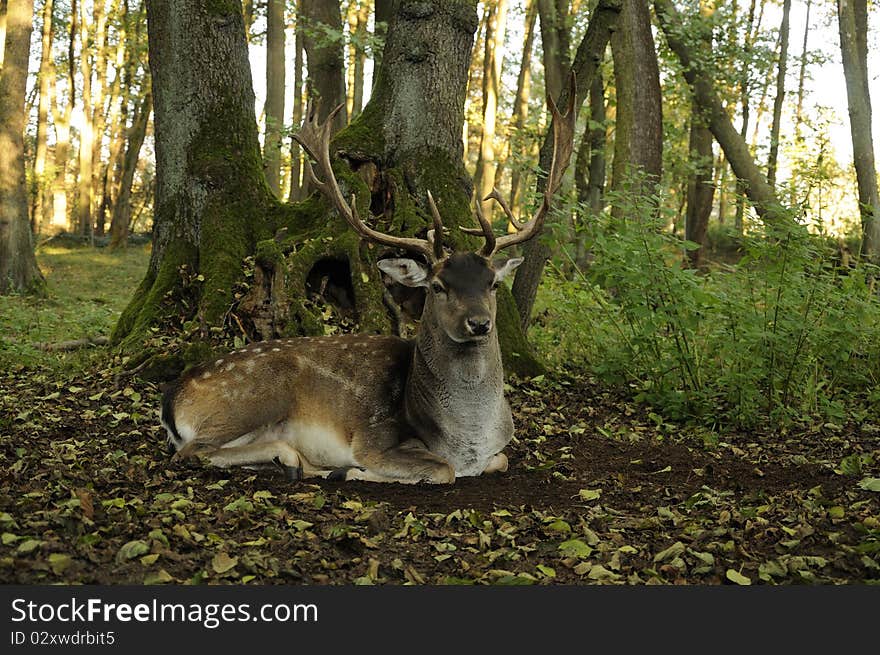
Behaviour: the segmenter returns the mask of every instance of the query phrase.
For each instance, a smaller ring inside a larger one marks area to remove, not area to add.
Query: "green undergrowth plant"
[[[552,362],[584,366],[605,382],[633,387],[639,399],[661,410],[667,418],[746,428],[767,422],[859,420],[880,409],[880,304],[872,279],[878,272],[869,266],[841,267],[834,248],[792,219],[740,237],[741,258],[738,263],[703,275],[685,266],[685,250],[697,246],[672,235],[650,199],[621,195],[610,199],[618,211],[598,218],[582,236],[591,245],[592,261],[588,267],[576,266],[568,249],[551,266],[536,307],[537,318],[533,336],[541,353]]]

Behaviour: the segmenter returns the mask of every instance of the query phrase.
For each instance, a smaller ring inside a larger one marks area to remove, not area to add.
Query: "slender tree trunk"
[[[534,42],[535,26],[537,15],[537,0],[527,0],[524,44],[514,103],[513,130],[511,150],[516,153],[511,170],[510,193],[509,205],[517,219],[521,213],[521,179],[523,167],[523,163],[528,151],[528,140],[524,131],[527,117],[531,83],[531,61]],[[513,230],[513,225],[508,227]]]
[[[854,163],[856,174],[863,235],[861,247],[861,255],[873,263],[880,264],[880,196],[878,192],[872,132],[871,106],[869,90],[869,77],[867,67],[867,0],[838,0],[838,17],[841,49],[847,92]]]
[[[57,107],[53,104],[53,121],[55,126],[56,144],[54,155],[54,167],[55,173],[52,184],[53,207],[52,230],[62,230],[71,228],[68,216],[68,196],[67,173],[70,154],[70,145],[71,119],[75,103],[75,90],[76,63],[74,52],[78,28],[77,19],[77,0],[72,0],[68,45],[67,78],[67,96],[65,104],[62,104],[60,93],[53,94],[57,99]]]
[[[599,64],[602,60],[613,31],[617,28],[621,7],[619,0],[600,0],[592,14],[585,34],[578,48],[571,70],[576,76],[576,92],[575,111],[579,111],[590,90]],[[517,270],[512,290],[518,309],[521,328],[525,332],[528,326],[544,267],[551,251],[538,237],[524,244],[523,252],[525,261]],[[540,149],[539,169],[546,172],[552,159],[552,125]],[[565,87],[557,100],[557,106],[565,106],[569,95],[568,87]],[[536,185],[538,193],[542,193],[546,183],[546,176],[539,176]]]
[[[689,176],[687,192],[687,207],[685,227],[685,237],[689,241],[699,244],[699,248],[686,251],[691,267],[696,269],[701,266],[703,253],[714,194],[712,134],[707,127],[703,108],[692,98],[689,141],[689,154],[692,172]],[[710,19],[714,9],[706,0],[701,0],[700,11],[699,32],[696,37],[705,56],[711,56],[713,43]]]
[[[107,73],[110,56],[107,45],[107,23],[106,0],[93,0],[93,21],[94,29],[93,36],[95,57],[94,62],[95,79],[92,106],[92,128],[93,132],[92,153],[93,170],[92,175],[92,207],[94,211],[92,226],[94,234],[103,237],[106,221],[106,211],[109,207],[102,194],[103,180],[102,150],[104,133],[106,124],[105,115],[105,100],[109,86]]]
[[[14,292],[43,293],[44,283],[34,253],[29,218],[24,155],[25,101],[30,43],[33,24],[33,0],[9,0],[6,13],[7,27],[4,43],[4,61],[0,77],[0,295]]]
[[[717,187],[719,196],[718,203],[718,223],[721,225],[725,224],[727,216],[728,194],[727,182],[728,172],[728,167],[723,152],[719,152],[716,165],[717,177],[716,189]]]
[[[770,188],[776,188],[776,178],[782,109],[785,93],[785,81],[787,70],[789,32],[791,0],[783,0],[783,15],[780,30],[780,48],[776,86],[776,95],[774,100],[773,121],[771,129],[770,146],[767,177]]]
[[[7,0],[0,0],[0,68],[2,68],[4,60],[5,42],[7,27]]]
[[[299,8],[302,0],[296,0],[297,4],[295,35],[294,80],[292,115],[292,125],[297,126],[302,123],[303,115],[303,56],[304,52],[301,14]],[[291,165],[290,188],[288,198],[288,202],[294,202],[303,198],[302,163],[302,153],[297,143],[291,138]]]
[[[131,202],[131,191],[140,151],[145,137],[152,106],[152,94],[148,89],[137,111],[132,126],[128,132],[127,145],[125,153],[118,195],[114,204],[110,229],[110,248],[125,247],[128,239],[132,211]]]
[[[604,208],[604,200],[603,196],[606,172],[605,159],[606,131],[605,123],[606,119],[604,83],[601,71],[597,70],[590,89],[589,101],[590,105],[590,118],[586,125],[576,159],[574,174],[579,204],[589,207],[589,212],[586,216],[587,220],[596,220]],[[587,265],[587,250],[585,240],[582,236],[575,233],[575,264],[581,269]]]
[[[795,141],[799,146],[803,139],[801,134],[803,121],[803,106],[805,83],[808,49],[808,40],[810,29],[810,19],[812,0],[807,0],[806,12],[803,37],[798,80],[798,87],[795,120]]]
[[[276,197],[281,197],[281,135],[284,117],[285,85],[285,11],[286,7],[285,0],[267,0],[267,34],[265,124],[263,155],[266,180],[270,189]]]
[[[662,107],[658,63],[651,30],[651,21],[648,6],[641,0],[623,0],[619,29],[612,34],[611,40],[617,101],[617,109],[612,170],[612,188],[620,192],[626,187],[630,194],[653,196],[660,178],[662,166]],[[613,214],[619,215],[622,208],[614,207]],[[641,176],[634,180],[633,175]]]
[[[550,97],[558,98],[565,85],[565,76],[570,67],[570,34],[566,21],[568,14],[568,0],[537,0],[540,23],[546,94]]]
[[[507,0],[495,0],[487,9],[489,13],[485,43],[483,75],[483,126],[480,143],[480,147],[474,179],[474,184],[478,195],[477,202],[482,202],[482,210],[485,216],[491,217],[495,202],[481,200],[491,193],[494,185],[497,164],[495,154],[496,121],[504,48],[504,38],[506,22]]]
[[[301,0],[301,15],[305,20],[306,24],[303,32],[304,46],[308,62],[308,80],[309,98],[319,98],[322,106],[318,116],[322,119],[338,105],[346,101],[344,58],[342,44],[326,43],[326,39],[317,38],[313,35],[318,26],[325,26],[332,30],[342,32],[342,21],[338,0]],[[348,123],[347,112],[343,108],[334,121],[334,131],[338,131]]]
[[[41,46],[41,57],[39,73],[39,95],[32,189],[31,219],[39,232],[43,232],[51,219],[51,205],[48,199],[46,174],[48,117],[52,100],[51,96],[52,54],[53,26],[53,0],[44,0]]]
[[[81,235],[93,236],[93,147],[94,143],[92,97],[92,72],[89,42],[90,42],[90,23],[86,4],[83,0],[80,5],[80,40],[82,47],[80,66],[82,78],[82,113],[83,117],[80,138],[78,175],[77,228]]]
[[[670,49],[674,52],[682,64],[685,78],[692,90],[696,101],[707,117],[709,129],[721,147],[735,174],[745,181],[747,194],[760,217],[767,222],[783,220],[786,214],[774,191],[755,163],[746,143],[735,129],[726,110],[714,89],[713,81],[695,65],[689,48],[679,35],[683,33],[680,16],[670,0],[654,0],[656,13]]]
[[[354,13],[353,40],[354,44],[352,56],[352,90],[351,94],[352,100],[349,112],[351,119],[363,110],[366,58],[366,49],[364,45],[366,41],[369,16],[369,5],[365,2],[361,2]]]
[[[757,28],[755,22],[756,0],[751,0],[744,39],[743,50],[744,57],[740,67],[740,84],[739,86],[742,122],[740,132],[743,141],[747,139],[750,116],[750,88],[749,79],[751,68],[751,54],[753,50],[753,44]],[[736,207],[734,223],[735,229],[738,233],[742,234],[744,230],[745,188],[741,179],[737,178],[736,185]],[[761,12],[763,16],[763,0],[762,0]]]

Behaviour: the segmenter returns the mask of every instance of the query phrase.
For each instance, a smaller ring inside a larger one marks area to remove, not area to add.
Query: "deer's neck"
[[[412,373],[415,378],[419,378],[427,385],[421,390],[430,395],[432,387],[439,396],[461,396],[479,402],[484,402],[490,397],[501,396],[503,389],[503,373],[500,349],[495,330],[484,343],[456,343],[449,338],[438,324],[426,324],[425,318],[416,341]]]

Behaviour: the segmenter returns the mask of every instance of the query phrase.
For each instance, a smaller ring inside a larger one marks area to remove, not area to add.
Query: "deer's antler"
[[[553,145],[553,154],[544,192],[542,203],[533,217],[527,223],[522,223],[516,219],[496,188],[483,200],[494,199],[499,203],[507,218],[518,231],[495,238],[491,232],[491,228],[479,209],[478,201],[476,215],[482,229],[463,228],[468,234],[482,234],[486,239],[486,243],[478,252],[488,258],[501,250],[526,241],[536,236],[542,229],[553,198],[562,182],[563,175],[569,164],[573,150],[574,131],[577,115],[574,109],[576,97],[575,74],[571,73],[568,101],[565,113],[560,113],[553,99],[548,94],[547,103],[552,117]]]
[[[306,115],[300,130],[292,136],[307,153],[306,168],[308,176],[314,186],[329,199],[335,208],[358,235],[376,243],[424,255],[429,262],[434,263],[443,258],[442,237],[442,221],[432,197],[428,193],[428,200],[431,210],[434,227],[427,240],[423,239],[394,236],[377,231],[365,224],[358,214],[357,209],[356,196],[352,194],[351,202],[346,202],[332,168],[329,150],[333,117],[345,106],[341,104],[334,108],[323,122],[318,121],[318,105],[309,100],[306,110]],[[315,170],[316,166],[318,171],[323,179],[318,179]]]

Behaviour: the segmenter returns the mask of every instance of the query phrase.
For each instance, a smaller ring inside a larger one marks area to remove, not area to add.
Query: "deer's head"
[[[536,236],[542,229],[554,195],[558,189],[572,154],[575,120],[575,81],[572,75],[567,111],[561,114],[551,98],[546,98],[552,117],[553,155],[541,204],[532,218],[523,224],[517,220],[496,188],[486,197],[497,201],[516,231],[496,238],[489,221],[482,214],[479,201],[475,205],[475,216],[480,228],[460,228],[465,232],[483,237],[484,245],[474,252],[447,252],[443,245],[443,227],[441,215],[429,190],[426,197],[433,224],[425,239],[395,236],[376,231],[364,223],[358,215],[356,197],[349,204],[344,197],[332,169],[329,149],[332,121],[343,105],[336,107],[322,123],[317,120],[317,107],[310,102],[301,128],[294,136],[309,156],[306,169],[313,185],[327,197],[356,233],[372,242],[409,252],[416,257],[383,259],[378,262],[379,268],[396,282],[408,287],[422,287],[427,291],[423,321],[428,317],[451,341],[464,344],[485,342],[493,335],[496,313],[496,289],[524,261],[518,257],[502,261],[495,260],[495,255],[503,249],[522,243]],[[322,178],[318,180],[316,166]]]

